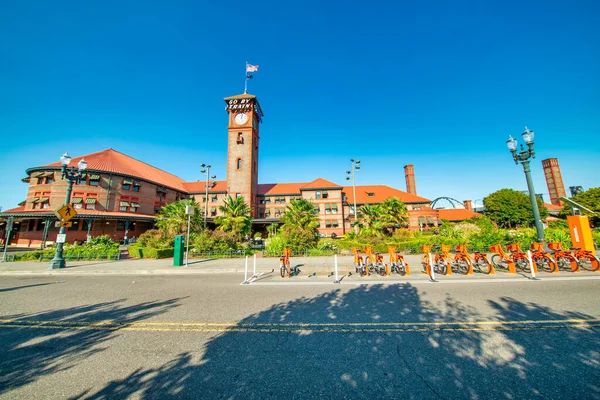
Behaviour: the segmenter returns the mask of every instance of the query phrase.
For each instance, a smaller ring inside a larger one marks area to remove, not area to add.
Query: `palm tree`
[[[226,196],[223,201],[223,205],[219,206],[219,210],[224,214],[215,218],[215,222],[221,231],[234,233],[238,238],[240,240],[251,232],[252,219],[250,215],[251,209],[245,201],[243,197],[234,198],[230,196]]]
[[[380,204],[381,215],[380,215],[383,226],[390,230],[392,234],[395,230],[395,229],[406,225],[408,221],[408,212],[405,204],[397,197],[388,197]]]
[[[286,240],[289,246],[299,250],[308,248],[314,246],[318,240],[318,236],[319,219],[315,212],[314,205],[309,201],[305,199],[292,200],[286,209],[286,213],[281,218],[283,225],[280,230],[283,236]]]
[[[201,230],[202,222],[202,218],[200,214],[200,205],[193,200],[182,200],[165,205],[161,209],[156,215],[157,220],[156,225],[158,229],[164,232],[171,237],[187,233],[188,216],[186,213],[186,206],[191,205],[195,208],[195,212],[190,218],[190,231],[195,232]]]

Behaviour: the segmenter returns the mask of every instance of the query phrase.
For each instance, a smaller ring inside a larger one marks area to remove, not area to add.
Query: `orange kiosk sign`
[[[590,251],[595,255],[596,255],[593,239],[588,216],[583,216],[578,215],[576,216],[568,216],[567,220],[570,230],[571,235],[572,247]]]

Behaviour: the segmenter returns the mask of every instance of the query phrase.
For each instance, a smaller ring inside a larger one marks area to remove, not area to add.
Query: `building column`
[[[46,247],[46,243],[48,235],[48,233],[50,225],[50,218],[46,218],[45,220],[43,234],[42,233],[42,238],[41,249],[43,249]]]

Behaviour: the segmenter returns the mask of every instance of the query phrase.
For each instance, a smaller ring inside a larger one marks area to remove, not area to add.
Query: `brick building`
[[[89,236],[109,235],[117,241],[136,236],[153,227],[156,212],[166,204],[180,200],[194,198],[206,211],[209,222],[219,215],[224,196],[243,197],[251,207],[255,230],[264,230],[267,225],[277,223],[292,200],[303,198],[312,202],[320,220],[319,232],[325,236],[341,236],[350,231],[355,215],[354,205],[379,204],[389,197],[397,197],[406,204],[409,215],[409,228],[414,229],[426,229],[437,226],[441,219],[462,220],[479,214],[469,210],[443,210],[444,216],[440,216],[440,210],[431,209],[430,200],[417,195],[413,164],[405,166],[406,192],[383,185],[356,186],[356,201],[352,186],[341,186],[320,177],[310,182],[258,184],[259,129],[264,115],[257,98],[249,93],[225,98],[228,121],[228,142],[227,179],[210,184],[206,198],[206,182],[186,182],[176,176],[112,149],[72,158],[70,165],[76,165],[83,158],[87,163],[86,176],[81,182],[74,184],[71,201],[78,214],[67,232],[67,242],[84,240]],[[10,244],[33,245],[55,241],[59,230],[54,211],[64,205],[68,180],[61,180],[61,163],[57,162],[43,166],[29,168],[23,181],[29,184],[25,201],[18,207],[0,213],[0,218],[6,220],[12,216],[14,224],[10,239]],[[1,231],[7,227],[5,222],[0,229],[0,235],[5,236]]]

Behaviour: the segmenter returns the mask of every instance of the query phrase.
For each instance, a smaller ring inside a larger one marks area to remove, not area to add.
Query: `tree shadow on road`
[[[538,397],[557,398],[600,398],[598,383],[600,367],[598,329],[561,324],[512,323],[513,321],[590,319],[594,317],[578,313],[563,313],[531,303],[523,303],[507,297],[490,304],[496,312],[496,319],[501,325],[468,323],[484,319],[472,306],[458,302],[448,295],[443,302],[434,304],[423,300],[414,285],[362,286],[346,291],[338,289],[311,298],[305,297],[276,305],[244,319],[227,331],[209,340],[203,353],[184,352],[158,368],[140,368],[122,379],[109,382],[104,388],[85,391],[74,398],[99,399],[126,398],[133,395],[146,399],[183,398],[241,398],[245,399],[284,398],[504,398],[509,399]]]
[[[154,301],[131,305],[124,305],[125,299],[32,314],[5,315],[1,317],[0,329],[0,396],[12,390],[19,388],[44,376],[55,374],[73,367],[79,362],[105,349],[106,342],[118,335],[118,330],[95,329],[86,322],[117,321],[123,327],[130,323],[147,319],[166,312],[177,305],[181,299],[176,298],[164,301]],[[44,321],[52,321],[51,326],[44,326]]]

